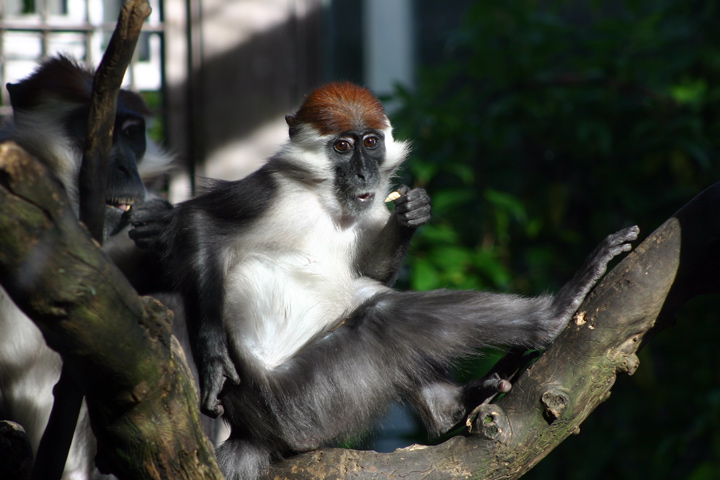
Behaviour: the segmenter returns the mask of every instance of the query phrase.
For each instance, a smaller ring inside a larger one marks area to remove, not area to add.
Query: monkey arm
[[[223,318],[225,302],[226,279],[223,264],[227,239],[231,232],[237,232],[248,226],[265,212],[275,197],[276,185],[267,169],[262,169],[239,181],[231,182],[216,180],[214,184],[223,186],[179,205],[163,213],[160,206],[160,220],[147,231],[148,239],[156,237],[150,244],[154,248],[164,249],[165,267],[182,295],[185,309],[188,332],[191,342],[193,356],[199,372],[201,396],[201,411],[213,417],[222,416],[225,410],[218,397],[227,379],[237,385],[241,380],[229,354],[228,340]],[[233,322],[242,320],[233,317]]]
[[[240,383],[240,378],[229,354],[227,336],[222,324],[222,301],[216,298],[212,302],[206,300],[213,297],[213,293],[217,287],[217,280],[212,281],[219,276],[212,272],[213,268],[207,268],[207,279],[185,287],[185,304],[187,314],[188,331],[191,341],[193,357],[196,363],[199,374],[201,397],[201,411],[212,417],[223,416],[224,408],[218,397],[227,379],[235,385]],[[192,289],[193,293],[187,291]]]
[[[199,232],[208,224],[191,211],[189,216],[192,221],[183,218],[185,212],[182,205],[175,211],[180,214],[173,220],[170,230],[173,234],[170,240],[173,254],[185,260],[173,263],[176,266],[172,273],[183,296],[188,332],[191,342],[192,352],[199,374],[201,397],[201,410],[213,418],[224,414],[224,409],[218,398],[226,380],[239,385],[240,379],[228,351],[228,343],[223,321],[224,296],[217,294],[224,290],[224,284],[221,263],[218,253],[211,243],[202,243],[198,240]],[[191,252],[187,249],[189,245],[201,247]]]
[[[162,266],[162,276],[167,277],[173,289],[179,290],[183,296],[188,332],[191,340],[192,352],[199,374],[201,394],[201,411],[213,417],[222,416],[224,409],[217,398],[227,378],[236,384],[241,381],[229,356],[225,331],[222,323],[223,297],[216,294],[223,289],[222,272],[217,253],[206,243],[199,240],[202,234],[211,231],[212,220],[186,203],[176,207],[162,200],[156,199],[134,206],[132,210],[132,228],[128,234],[138,248],[157,258]]]
[[[400,198],[394,200],[395,208],[389,217],[387,222],[375,239],[365,242],[366,248],[361,259],[360,266],[361,273],[390,286],[395,282],[411,242],[413,236],[419,227],[427,223],[431,217],[431,206],[430,197],[423,188],[410,189],[403,184],[396,190],[401,194]]]

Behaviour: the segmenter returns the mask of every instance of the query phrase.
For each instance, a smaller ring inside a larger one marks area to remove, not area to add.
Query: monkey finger
[[[404,227],[416,229],[428,223],[426,219],[420,219],[414,220],[410,219],[412,220],[406,220],[402,222],[401,221],[401,225],[406,226]]]
[[[409,200],[414,200],[421,201],[425,199],[429,202],[429,196],[424,188],[414,188],[407,193],[407,196]]]
[[[209,396],[204,396],[200,406],[201,412],[213,418],[218,418],[224,414],[224,408],[221,403],[217,398],[212,398]]]
[[[410,190],[410,189],[407,185],[401,184],[403,185],[399,185],[395,191],[397,191],[401,196],[405,196]]]
[[[215,405],[209,406],[208,403],[204,402],[201,405],[201,412],[213,418],[218,418],[224,414],[224,408],[218,400]]]
[[[395,201],[395,210],[400,213],[403,213],[414,209],[419,206],[417,201],[411,200],[406,196],[400,198]]]
[[[169,223],[171,214],[173,209],[173,205],[161,199],[153,199],[148,201],[136,203],[129,212],[133,225],[137,224],[152,223]]]
[[[140,239],[151,237],[155,237],[161,235],[165,228],[165,224],[150,223],[145,224],[133,224],[133,228],[129,231],[129,235],[131,239],[135,240]]]
[[[407,219],[410,220],[425,218],[427,217],[429,219],[431,211],[431,207],[429,205],[425,205],[418,208],[413,209],[406,212],[403,212],[402,216]]]
[[[162,234],[164,227],[155,225],[144,225],[131,228],[128,232],[130,239],[134,241],[136,246],[141,249],[147,251],[154,251],[158,253],[164,253],[165,244],[163,243]]]
[[[224,377],[222,374],[220,365],[217,364],[212,366],[205,376],[201,376],[202,382],[202,395],[201,408],[203,412],[213,417],[218,417],[224,413],[224,409],[218,397],[224,385]]]
[[[233,383],[233,384],[237,385],[241,383],[241,379],[234,365],[231,360],[227,356],[223,360],[223,366],[226,379]]]
[[[413,228],[417,228],[429,222],[431,218],[431,207],[427,204],[426,206],[413,210],[401,213],[398,215],[398,219],[401,225]]]
[[[417,212],[421,215],[428,214],[428,216],[431,211],[431,206],[429,203],[411,202],[413,203],[408,203],[397,206],[395,211],[400,215],[413,214]]]
[[[395,201],[396,208],[399,208],[401,211],[406,210],[410,210],[420,208],[431,204],[430,197],[424,189],[420,188],[416,188],[411,190],[405,195]]]

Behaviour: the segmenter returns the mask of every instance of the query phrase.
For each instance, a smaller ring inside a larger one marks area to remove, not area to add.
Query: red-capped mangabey
[[[68,58],[60,56],[47,59],[27,78],[17,83],[7,85],[13,109],[13,122],[0,131],[0,141],[13,140],[42,161],[62,183],[77,213],[78,207],[78,176],[82,159],[93,78],[92,71]],[[148,194],[141,179],[168,171],[171,159],[146,139],[145,121],[150,112],[141,97],[133,92],[123,90],[119,93],[107,184],[106,209],[104,231],[105,243],[103,249],[134,282],[136,288],[153,290],[159,278],[145,252],[140,251],[128,237],[129,213],[135,203],[146,201]],[[15,305],[4,290],[0,287],[0,418],[16,421],[25,428],[35,452],[42,436],[53,404],[52,388],[58,381],[62,365],[60,356],[48,347],[39,329]],[[87,416],[83,410],[64,470],[63,479],[81,480],[92,478],[94,467],[95,447]]]
[[[613,257],[631,248],[627,242],[637,238],[636,226],[608,237],[558,295],[533,298],[473,291],[400,292],[390,288],[415,229],[429,220],[429,199],[422,190],[404,190],[392,213],[383,203],[395,170],[406,160],[408,144],[395,140],[381,103],[366,89],[349,83],[332,83],[310,93],[296,114],[287,117],[290,141],[260,169],[243,180],[215,183],[206,194],[176,206],[167,219],[169,225],[157,239],[151,216],[138,218],[132,238],[164,248],[169,270],[184,299],[194,357],[200,372],[203,410],[212,415],[223,414],[233,432],[217,452],[219,463],[228,479],[253,478],[263,473],[271,459],[316,448],[365,430],[390,402],[404,395],[417,408],[433,433],[452,427],[464,415],[463,388],[439,376],[437,368],[486,346],[501,345],[543,348],[553,342]]]

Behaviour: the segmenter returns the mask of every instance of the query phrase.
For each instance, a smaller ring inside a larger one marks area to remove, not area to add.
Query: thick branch
[[[170,333],[170,312],[152,298],[139,298],[116,267],[104,256],[77,221],[59,184],[51,179],[42,165],[13,143],[0,144],[0,246],[0,281],[15,302],[40,328],[49,346],[59,352],[86,396],[93,430],[98,439],[98,465],[122,479],[223,478],[217,469],[211,445],[199,425],[196,392],[181,350]]]
[[[128,0],[122,6],[117,25],[94,79],[89,109],[84,153],[79,175],[79,217],[97,241],[102,243],[104,236],[106,190],[118,96],[124,75],[131,59],[145,19],[149,16],[151,10],[146,0]],[[64,467],[81,407],[83,397],[78,388],[71,380],[67,364],[63,364],[63,370],[53,393],[55,398],[51,414],[38,449],[32,479],[59,478]]]
[[[658,319],[668,317],[685,301],[699,294],[720,291],[720,225],[716,214],[720,206],[720,184],[716,184],[698,196],[652,234],[603,279],[584,302],[572,322],[550,349],[517,380],[511,392],[494,404],[480,406],[471,418],[473,435],[454,438],[436,447],[412,447],[389,454],[331,449],[317,451],[291,458],[271,468],[271,478],[303,479],[321,477],[343,478],[372,476],[377,479],[431,476],[435,479],[469,477],[490,479],[514,479],[520,477],[571,434],[579,432],[579,426],[598,405],[607,399],[618,373],[633,373],[639,364],[636,353],[647,333],[654,328]]]

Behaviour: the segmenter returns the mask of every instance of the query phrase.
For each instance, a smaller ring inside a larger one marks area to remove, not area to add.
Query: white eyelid
[[[121,130],[124,131],[128,129],[129,128],[137,126],[137,127],[141,127],[141,121],[137,119],[127,119],[122,123]]]

